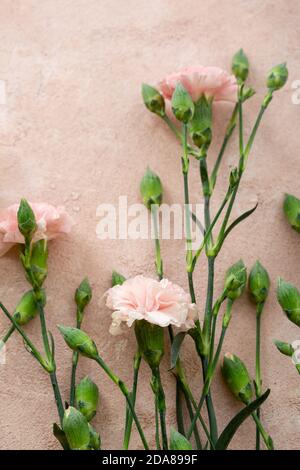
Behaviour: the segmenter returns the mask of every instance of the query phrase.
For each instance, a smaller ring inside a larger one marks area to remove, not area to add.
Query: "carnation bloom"
[[[57,237],[60,233],[69,233],[73,224],[72,218],[70,217],[62,206],[55,207],[55,206],[45,203],[29,203],[35,215],[37,226],[37,231],[35,232],[33,240],[37,241],[41,239],[45,239],[50,240]],[[19,204],[13,204],[0,212],[0,256],[4,255],[14,244],[24,243],[24,238],[18,228],[17,212],[19,208]]]
[[[191,304],[190,297],[182,288],[166,279],[159,281],[140,275],[127,280],[121,285],[117,285],[108,290],[106,306],[115,311],[112,314],[112,323],[110,329],[110,333],[114,335],[121,333],[121,323],[125,321],[130,328],[135,320],[145,320],[153,324],[163,327],[171,325],[188,329],[195,326],[194,321],[196,313],[196,309],[195,304]]]
[[[195,103],[203,94],[207,98],[211,98],[215,101],[237,102],[237,83],[235,77],[219,67],[209,66],[190,66],[176,73],[172,73],[166,77],[159,83],[159,87],[162,93],[165,98],[171,100],[172,96],[177,84],[180,82],[189,93]]]

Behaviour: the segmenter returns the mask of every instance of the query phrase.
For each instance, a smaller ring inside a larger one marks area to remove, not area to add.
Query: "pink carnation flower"
[[[159,83],[159,87],[165,98],[171,100],[172,96],[177,84],[180,82],[190,94],[194,102],[195,102],[203,95],[216,101],[237,102],[237,87],[236,78],[224,70],[220,68],[212,66],[190,66],[176,73],[170,74]]]
[[[112,323],[110,329],[110,333],[114,335],[118,334],[122,332],[120,327],[123,321],[130,328],[135,320],[145,320],[156,325],[163,327],[171,325],[188,329],[195,326],[194,321],[196,314],[196,306],[190,302],[190,297],[182,288],[166,279],[159,281],[140,275],[127,280],[121,285],[117,285],[107,291],[107,306],[114,311],[112,314]]]
[[[50,240],[57,237],[60,233],[69,233],[73,224],[72,218],[70,217],[62,206],[56,207],[46,203],[29,203],[35,215],[38,228],[34,236],[34,242],[43,239]],[[0,256],[2,256],[15,244],[24,243],[24,238],[18,228],[17,214],[19,206],[19,204],[14,204],[0,212]]]

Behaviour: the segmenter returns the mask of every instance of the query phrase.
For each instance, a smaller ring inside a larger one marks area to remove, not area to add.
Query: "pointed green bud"
[[[92,298],[92,291],[88,278],[84,278],[75,292],[75,301],[78,308],[82,313],[87,305],[88,305]]]
[[[270,279],[268,273],[261,263],[257,260],[250,272],[249,277],[248,287],[252,298],[256,304],[264,303],[268,295],[270,284]]]
[[[247,79],[249,71],[249,63],[248,59],[243,50],[244,49],[240,49],[233,57],[232,62],[232,71],[235,76],[238,80],[239,82],[243,82]]]
[[[241,296],[245,288],[247,280],[247,274],[246,267],[243,261],[239,260],[238,262],[233,265],[227,270],[225,278],[225,284],[226,294],[229,299],[234,300]]]
[[[163,97],[159,92],[158,90],[151,86],[146,84],[142,84],[142,95],[144,102],[144,103],[148,110],[162,117],[165,116],[165,102]]]
[[[75,392],[76,406],[79,411],[86,417],[87,421],[91,421],[91,420],[95,415],[97,411],[98,400],[99,398],[99,393],[97,385],[87,376],[76,386]]]
[[[154,369],[158,367],[164,354],[164,332],[163,328],[157,325],[150,323],[145,320],[136,320],[134,323],[135,329],[135,333],[140,352],[145,361],[148,363],[151,369]]]
[[[205,147],[203,148],[208,149],[212,139],[212,101],[207,100],[205,96],[202,96],[195,105],[194,114],[192,119],[189,125],[189,131],[195,145],[200,148]]]
[[[176,118],[180,121],[186,124],[190,121],[193,116],[194,112],[194,104],[191,97],[187,91],[180,82],[178,83],[173,93],[172,100],[171,105],[172,103],[172,110]]]
[[[155,204],[156,205],[160,205],[162,201],[163,190],[161,181],[158,175],[157,175],[148,168],[147,169],[141,181],[140,186],[140,191],[143,201],[143,202],[148,209],[151,209],[151,205]]]
[[[271,69],[267,77],[267,86],[270,90],[274,91],[278,90],[284,86],[288,78],[288,70],[285,63],[276,66]]]
[[[13,315],[16,322],[21,326],[26,324],[37,315],[38,311],[37,306],[35,295],[33,290],[29,290],[23,295],[18,304]],[[46,302],[46,296],[44,291],[42,290],[43,299],[42,300],[44,306]]]
[[[67,344],[72,350],[76,351],[84,356],[88,357],[95,360],[98,356],[98,351],[96,346],[93,340],[83,331],[79,329],[70,327],[66,327],[58,324],[58,328]]]
[[[42,286],[47,276],[48,272],[48,249],[47,240],[42,239],[33,244],[30,258],[30,262],[31,272],[35,280],[36,284],[40,287]]]
[[[294,196],[290,194],[286,194],[285,196],[283,208],[285,216],[292,227],[295,230],[300,233],[300,200]]]
[[[239,180],[239,175],[238,168],[236,167],[231,170],[229,179],[230,189],[233,190],[237,184]]]
[[[88,425],[90,434],[90,438],[89,447],[94,450],[99,450],[101,447],[101,441],[100,434],[96,432],[96,431],[89,423]]]
[[[280,305],[290,321],[300,327],[300,293],[298,289],[293,285],[279,278],[278,282],[277,293],[277,298]]]
[[[222,374],[229,388],[236,398],[246,404],[249,403],[253,395],[253,393],[250,376],[244,363],[235,355],[228,353],[226,353],[224,357],[222,368]]]
[[[125,282],[126,278],[121,274],[116,271],[113,271],[112,276],[112,287],[114,287],[116,285],[121,285]]]
[[[19,206],[17,215],[18,225],[19,230],[26,240],[31,241],[32,238],[37,229],[36,219],[34,213],[29,204],[25,199],[22,199]]]
[[[90,441],[90,432],[89,428],[88,423],[85,417],[77,410],[71,406],[65,411],[63,421],[63,430],[64,432],[71,450],[88,450]]]
[[[244,87],[243,90],[242,98],[242,102],[244,102],[249,99],[253,96],[255,95],[256,91],[251,87]]]
[[[172,427],[170,429],[170,450],[192,450],[192,446],[190,442],[186,439],[186,437],[181,434]]]
[[[273,341],[278,350],[284,355],[292,357],[295,351],[293,347],[290,343],[287,343],[279,340],[275,340]]]

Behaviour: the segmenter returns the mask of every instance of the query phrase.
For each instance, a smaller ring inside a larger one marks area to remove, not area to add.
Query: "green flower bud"
[[[28,203],[25,199],[22,199],[19,206],[17,216],[19,232],[30,242],[32,238],[37,229],[36,219],[33,211]]]
[[[91,420],[95,415],[97,411],[98,400],[99,398],[99,393],[97,385],[87,376],[76,386],[75,392],[76,406],[79,411],[86,417],[87,421],[91,421]]]
[[[88,357],[95,360],[98,356],[98,351],[96,346],[93,340],[83,331],[79,329],[70,327],[66,327],[58,324],[58,328],[67,344],[72,350],[76,351],[84,356]]]
[[[195,106],[194,113],[193,117],[189,125],[189,131],[195,145],[200,148],[205,147],[207,150],[212,140],[212,105],[211,101],[207,100],[205,96],[202,96],[198,101]]]
[[[271,69],[267,77],[267,87],[271,90],[275,91],[278,90],[284,86],[288,78],[288,70],[285,63],[276,66]]]
[[[187,91],[180,82],[178,83],[174,91],[172,98],[172,110],[176,118],[180,121],[186,124],[190,121],[193,116],[194,112],[194,104],[191,97]]]
[[[285,196],[283,208],[285,216],[292,227],[295,230],[300,233],[300,200],[294,196],[289,194],[286,194]]]
[[[63,430],[65,434],[71,450],[88,450],[90,441],[90,432],[88,423],[85,417],[77,410],[71,406],[65,411],[63,421]]]
[[[88,425],[90,434],[90,438],[89,447],[94,450],[99,450],[101,447],[101,441],[100,434],[96,432],[96,431],[89,423]]]
[[[278,350],[283,354],[291,357],[294,353],[295,352],[293,346],[289,343],[284,342],[279,340],[274,340],[274,343]]]
[[[162,117],[165,116],[165,102],[163,97],[159,92],[158,90],[151,86],[146,84],[142,84],[142,95],[144,102],[144,103],[148,110]]]
[[[253,393],[250,376],[244,363],[236,356],[227,352],[224,357],[223,364],[222,368],[221,368],[223,376],[229,388],[236,398],[246,404],[249,403],[253,395]]]
[[[236,167],[232,169],[230,173],[229,182],[231,190],[233,190],[237,184],[239,180],[239,175],[238,168]]]
[[[289,283],[279,278],[278,282],[277,293],[277,298],[280,305],[290,321],[300,327],[300,293],[296,287]]]
[[[146,207],[150,210],[152,204],[160,205],[162,201],[163,190],[160,178],[153,172],[148,168],[147,169],[141,181],[140,186],[140,192],[144,203]]]
[[[257,92],[251,87],[245,87],[243,88],[242,97],[242,102],[244,102],[252,97]]]
[[[18,304],[13,315],[14,318],[18,325],[22,326],[26,324],[37,315],[38,311],[37,306],[35,295],[33,290],[29,290],[23,295]],[[44,306],[46,302],[46,296],[44,290],[41,291],[43,297],[42,300]]]
[[[157,325],[150,323],[145,320],[137,320],[134,322],[135,328],[135,333],[140,352],[145,360],[149,365],[152,370],[158,367],[164,354],[164,333],[163,328]]]
[[[113,271],[112,276],[112,287],[114,287],[116,285],[121,285],[125,282],[126,278],[122,275],[119,273],[115,271]]]
[[[192,446],[190,442],[186,439],[186,437],[181,434],[172,427],[170,429],[170,450],[192,450]]]
[[[247,280],[247,275],[246,268],[243,261],[239,260],[238,262],[233,265],[227,270],[225,278],[225,286],[227,297],[232,300],[234,300],[241,296],[245,288]]]
[[[243,82],[247,79],[249,71],[249,63],[248,59],[243,50],[244,49],[240,49],[233,57],[232,64],[232,71],[235,76],[238,80],[238,81]]]
[[[83,312],[83,311],[87,305],[88,305],[91,300],[92,296],[92,291],[88,278],[85,278],[78,287],[75,292],[75,301],[77,306],[79,310]]]
[[[251,296],[256,304],[259,304],[265,301],[268,295],[270,284],[270,279],[268,273],[258,260],[257,260],[251,271],[249,275],[249,280],[248,285]]]
[[[47,240],[42,239],[37,242],[33,244],[31,253],[30,262],[31,272],[35,280],[36,284],[40,287],[42,286],[47,276],[48,272],[48,249]]]

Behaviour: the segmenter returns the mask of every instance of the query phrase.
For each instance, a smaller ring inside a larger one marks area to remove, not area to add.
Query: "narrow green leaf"
[[[171,365],[170,370],[174,368],[178,359],[181,346],[184,339],[186,335],[186,332],[182,331],[183,332],[179,332],[174,338],[171,348]]]
[[[229,423],[225,428],[221,434],[215,446],[215,450],[226,450],[235,433],[241,425],[255,410],[261,406],[263,402],[267,399],[270,393],[270,389],[268,389],[263,395],[248,405],[239,412]]]
[[[228,235],[233,229],[236,226],[241,222],[248,217],[255,211],[258,206],[258,202],[253,208],[245,212],[231,223],[231,224],[226,230],[224,235],[223,242]]]
[[[190,442],[181,434],[172,427],[171,426],[170,433],[170,450],[192,450],[192,446]]]

